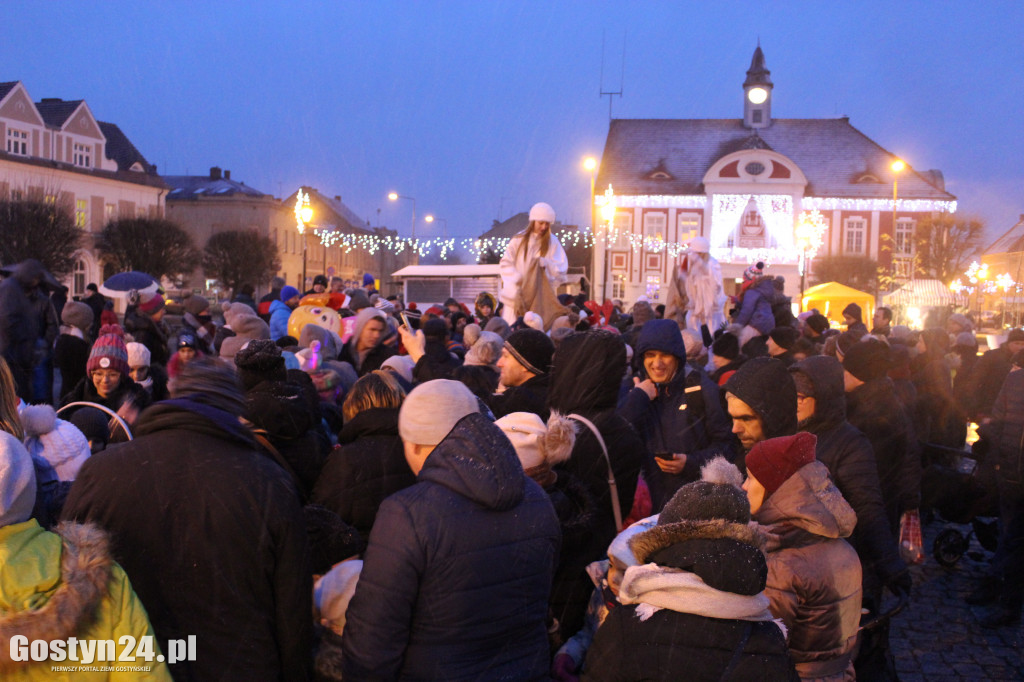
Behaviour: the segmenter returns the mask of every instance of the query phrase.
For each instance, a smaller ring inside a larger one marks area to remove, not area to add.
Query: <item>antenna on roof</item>
[[[609,96],[609,120],[612,120],[612,106],[613,98],[616,94],[621,98],[623,94],[625,58],[626,32],[624,31],[622,54],[622,62],[620,74],[620,86],[618,91],[604,91],[604,68],[605,46],[605,34],[602,30],[602,46],[601,69],[601,74],[600,97]]]

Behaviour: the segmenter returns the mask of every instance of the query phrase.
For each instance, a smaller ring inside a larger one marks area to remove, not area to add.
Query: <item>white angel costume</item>
[[[544,321],[544,328],[548,329],[555,318],[564,313],[564,307],[557,302],[556,289],[567,280],[568,260],[563,247],[550,229],[546,236],[547,243],[546,256],[541,253],[542,240],[531,235],[527,243],[528,229],[512,237],[500,262],[502,287],[499,298],[504,305],[501,316],[511,325],[528,311],[536,312]],[[555,213],[548,204],[538,203],[530,210],[530,225],[535,221],[554,223]]]

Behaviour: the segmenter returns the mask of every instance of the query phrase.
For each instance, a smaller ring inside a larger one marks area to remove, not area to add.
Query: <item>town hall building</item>
[[[773,85],[762,50],[758,45],[743,85],[743,118],[731,119],[615,119],[611,122],[596,184],[595,213],[610,202],[615,208],[614,218],[595,229],[595,298],[619,298],[631,303],[641,295],[664,302],[671,276],[688,241],[700,235],[710,240],[712,255],[721,262],[726,293],[733,293],[745,267],[764,260],[769,274],[786,276],[786,294],[798,295],[806,245],[806,228],[797,228],[815,218],[822,239],[816,257],[853,256],[870,258],[899,280],[909,278],[915,226],[922,217],[937,212],[956,212],[956,197],[945,190],[941,171],[892,170],[898,158],[850,124],[849,119],[777,119],[772,116]]]

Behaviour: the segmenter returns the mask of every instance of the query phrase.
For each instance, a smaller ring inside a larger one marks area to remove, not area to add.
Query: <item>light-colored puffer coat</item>
[[[815,461],[804,466],[783,483],[766,501],[754,517],[769,533],[778,537],[769,539],[767,558],[769,571],[766,590],[772,615],[783,620],[788,629],[789,650],[802,680],[836,680],[853,679],[851,656],[860,619],[861,601],[861,564],[855,551],[843,538],[849,537],[856,524],[856,515],[832,482],[824,464]]]

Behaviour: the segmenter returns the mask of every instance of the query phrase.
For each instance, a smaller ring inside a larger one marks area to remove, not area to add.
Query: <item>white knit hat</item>
[[[82,432],[71,423],[57,418],[54,409],[49,405],[32,405],[25,408],[20,415],[25,432],[25,446],[31,456],[43,459],[51,465],[60,481],[74,481],[79,470],[91,453],[89,442]]]
[[[539,202],[532,207],[529,213],[529,219],[531,222],[538,221],[542,221],[554,224],[556,216],[554,209],[548,204],[543,202]]]
[[[529,311],[525,313],[523,320],[526,325],[539,331],[544,331],[544,322],[542,317],[537,312]]]
[[[479,333],[479,337],[467,351],[464,364],[469,365],[489,366],[494,367],[500,358],[504,344],[504,341],[501,336],[493,332],[484,331]]]
[[[423,445],[435,445],[441,442],[463,417],[479,411],[479,403],[473,393],[461,382],[443,379],[438,379],[425,382],[409,393],[402,405],[399,415],[399,433],[403,441]]]
[[[31,516],[36,496],[36,479],[32,459],[21,442],[14,436],[4,431],[0,431],[0,528],[28,520]]]
[[[694,237],[688,244],[690,251],[697,253],[709,253],[710,248],[710,244],[707,238],[703,237]]]
[[[128,357],[128,364],[130,368],[147,367],[151,365],[151,354],[148,348],[143,344],[136,342],[125,343]]]
[[[335,634],[342,635],[346,621],[346,612],[350,601],[354,594],[363,565],[363,560],[352,560],[339,563],[317,581],[314,587],[314,602],[321,616],[321,623],[332,630]]]
[[[525,471],[543,464],[552,466],[568,460],[576,440],[575,422],[555,413],[551,414],[547,426],[535,413],[521,412],[513,412],[494,422],[507,436],[515,449]]]

